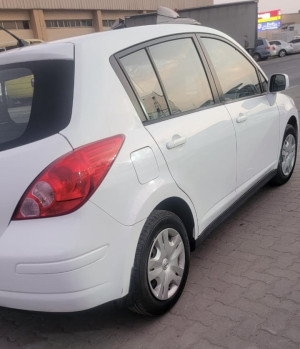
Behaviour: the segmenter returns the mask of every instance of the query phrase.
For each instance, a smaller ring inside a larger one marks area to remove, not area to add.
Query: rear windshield
[[[8,65],[0,67],[0,151],[12,148],[45,138],[58,132],[67,126],[70,121],[72,109],[74,78],[74,62],[69,60],[52,60],[50,61],[39,61],[27,63]]]

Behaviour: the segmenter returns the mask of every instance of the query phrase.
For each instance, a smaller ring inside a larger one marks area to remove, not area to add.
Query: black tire
[[[279,162],[278,165],[276,176],[271,180],[271,184],[280,185],[285,184],[289,180],[292,175],[295,166],[297,154],[297,133],[295,128],[291,124],[287,124],[284,135],[282,145],[280,152]],[[286,150],[290,145],[290,153]]]
[[[164,313],[170,309],[178,300],[184,288],[189,271],[190,251],[189,242],[186,230],[182,222],[178,216],[171,212],[162,210],[155,210],[148,218],[145,224],[138,242],[131,279],[131,284],[129,296],[129,309],[135,312],[145,315],[159,315]],[[169,239],[166,245],[165,238]],[[168,250],[169,255],[164,253]],[[163,286],[168,285],[168,288]],[[154,262],[156,264],[154,269]],[[167,274],[168,279],[165,278]]]
[[[253,59],[257,62],[260,61],[261,57],[260,56],[258,53],[256,53],[253,55]]]
[[[279,51],[278,56],[281,57],[285,57],[287,53],[285,53],[287,52],[283,49]]]

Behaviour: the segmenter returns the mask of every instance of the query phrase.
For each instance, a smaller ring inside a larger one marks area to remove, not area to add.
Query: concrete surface
[[[277,188],[266,186],[224,223],[192,254],[190,273],[184,293],[175,307],[166,315],[156,318],[145,318],[117,307],[113,304],[108,304],[94,311],[74,314],[49,314],[26,312],[0,308],[0,349],[24,348],[29,349],[85,349],[89,348],[118,349],[237,349],[300,349],[300,160],[298,156],[298,162],[293,177],[286,185]],[[288,93],[297,96],[298,109],[300,110],[300,86],[295,86]]]

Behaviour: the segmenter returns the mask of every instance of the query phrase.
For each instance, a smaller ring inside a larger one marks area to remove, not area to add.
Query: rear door
[[[235,196],[236,178],[236,144],[235,133],[231,118],[226,108],[219,103],[216,91],[204,62],[199,54],[196,42],[192,36],[182,36],[162,40],[139,49],[120,58],[121,63],[138,97],[145,114],[145,126],[158,145],[168,165],[170,172],[177,184],[191,199],[196,209],[201,231],[232,202]]]

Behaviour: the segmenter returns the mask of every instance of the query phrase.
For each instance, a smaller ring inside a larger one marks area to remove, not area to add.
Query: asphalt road
[[[163,316],[155,318],[145,318],[122,309],[111,303],[90,312],[70,314],[49,314],[29,312],[0,308],[0,349],[86,349],[90,348],[113,349],[290,349],[300,349],[300,175],[300,157],[292,179],[285,185],[278,188],[266,186],[224,223],[192,254],[190,273],[185,290],[180,300],[170,312]],[[300,82],[300,55],[281,58],[260,63],[268,74],[281,72],[290,74],[292,88],[285,93],[297,96],[299,110]]]
[[[290,86],[295,86],[300,85],[300,54],[296,54],[288,56],[281,58],[271,58],[266,61],[259,62],[259,64],[268,76],[272,75],[270,74],[281,73],[288,74],[290,81]]]
[[[272,58],[265,61],[259,62],[259,64],[268,76],[269,78],[272,74],[279,73],[283,73],[288,75],[289,77],[290,88],[283,93],[285,93],[290,96],[294,99],[299,112],[300,110],[300,54],[296,54],[288,56],[281,58]]]

